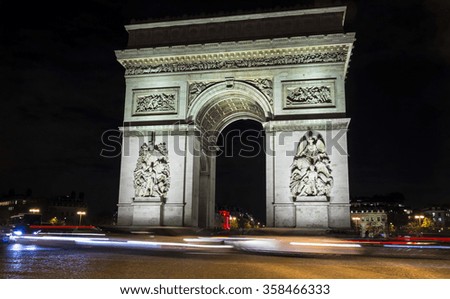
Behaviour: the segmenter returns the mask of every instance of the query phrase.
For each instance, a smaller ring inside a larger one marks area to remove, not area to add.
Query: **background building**
[[[421,210],[421,214],[431,220],[429,230],[433,231],[437,231],[440,232],[449,230],[450,226],[450,209],[446,207],[436,206],[431,207],[425,208]]]
[[[75,191],[68,195],[62,195],[49,198],[39,198],[33,197],[31,191],[28,191],[24,194],[15,194],[15,192],[10,192],[6,195],[0,197],[0,224],[7,224],[12,216],[24,213],[37,213],[41,214],[43,223],[59,224],[76,225],[80,223],[80,216],[77,212],[84,212],[81,218],[84,224],[86,223],[87,211],[87,203],[84,197],[84,193],[82,191],[77,195]]]
[[[44,218],[49,222],[69,225],[86,224],[86,217],[88,216],[87,209],[87,203],[84,198],[84,193],[80,192],[78,197],[75,192],[72,192],[71,195],[67,195],[57,196],[53,198],[48,200],[46,208],[43,213]],[[86,213],[80,216],[77,212],[83,212]]]
[[[364,238],[366,235],[366,230],[372,236],[378,236],[382,233],[386,235],[393,234],[397,232],[401,228],[407,224],[413,214],[413,210],[411,208],[404,204],[405,200],[404,196],[399,193],[392,193],[384,195],[375,195],[371,197],[351,197],[351,211],[352,225]]]
[[[351,212],[352,225],[361,237],[384,237],[388,236],[389,232],[388,214],[384,210],[380,209],[352,209]]]
[[[36,198],[32,196],[32,192],[29,188],[24,194],[17,194],[12,188],[7,195],[0,196],[0,226],[8,223],[11,216],[16,215],[22,213],[29,213],[30,210],[36,213],[40,213],[45,205],[45,199],[40,198]]]

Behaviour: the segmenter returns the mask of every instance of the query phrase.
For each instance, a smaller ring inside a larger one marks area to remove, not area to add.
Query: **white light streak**
[[[189,248],[195,248],[230,249],[234,247],[230,245],[212,245],[190,244],[186,243],[166,242],[137,241],[119,241],[111,240],[107,238],[94,238],[63,236],[22,236],[20,237],[16,237],[17,240],[24,239],[22,240],[43,241],[57,241],[74,242],[80,245],[96,245],[100,246],[123,247],[127,247],[134,248],[138,247],[145,248],[162,248],[166,247]]]
[[[50,233],[45,233],[39,232],[38,235],[47,236],[47,235],[52,236],[106,236],[106,234],[98,233]]]
[[[345,244],[327,243],[312,243],[304,242],[306,243],[300,242],[292,242],[289,244],[297,246],[312,246],[331,247],[337,247],[356,248],[360,248],[361,246],[362,245],[356,244]]]
[[[36,241],[41,240],[45,240],[45,241],[49,240],[58,241],[80,241],[87,240],[106,241],[110,239],[106,238],[93,238],[73,237],[67,236],[69,237],[57,236],[22,236],[19,238],[15,238],[18,239],[34,240]]]
[[[183,243],[167,242],[156,242],[136,241],[128,241],[126,242],[130,244],[143,245],[151,245],[170,246],[184,247],[199,248],[233,248],[233,246],[229,245],[210,245],[190,244]]]
[[[217,243],[221,243],[224,241],[220,239],[206,238],[199,238],[195,239],[189,238],[185,238],[184,241],[189,242],[208,242]]]

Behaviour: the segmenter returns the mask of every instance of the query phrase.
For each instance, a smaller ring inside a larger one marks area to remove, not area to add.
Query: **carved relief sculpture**
[[[190,106],[200,93],[208,87],[216,83],[214,82],[193,82],[189,84],[189,91],[188,102],[188,106]]]
[[[286,104],[287,106],[295,104],[315,104],[332,103],[331,89],[330,86],[306,86],[304,87],[299,87],[292,89],[288,90],[288,93],[286,99]]]
[[[272,106],[273,102],[273,82],[271,79],[263,78],[257,78],[259,79],[255,79],[243,80],[246,82],[251,84],[257,88],[266,96]]]
[[[271,79],[263,78],[256,78],[258,79],[253,79],[235,80],[238,81],[245,82],[252,85],[264,94],[268,100],[271,105],[273,104],[273,82]],[[217,83],[226,82],[224,81],[216,81],[214,82],[193,82],[189,84],[188,108],[192,104],[197,97],[206,89],[211,86]]]
[[[175,94],[162,93],[160,94],[153,94],[147,95],[137,96],[135,113],[159,112],[167,112],[176,111],[175,104]]]
[[[330,160],[326,152],[325,143],[321,135],[312,131],[308,131],[300,140],[295,157],[291,167],[290,188],[292,197],[295,202],[298,196],[324,196],[329,197],[333,183],[333,178],[331,174]]]
[[[161,143],[155,146],[152,141],[148,145],[145,143],[140,147],[139,156],[134,174],[134,179],[135,197],[155,197],[166,198],[170,185],[170,172],[168,160],[168,152],[165,143]]]

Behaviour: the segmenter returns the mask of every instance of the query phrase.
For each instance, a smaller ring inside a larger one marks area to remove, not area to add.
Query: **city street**
[[[294,237],[296,246],[287,245],[287,239],[291,237],[279,237],[275,239],[248,239],[244,241],[220,242],[220,245],[204,245],[214,243],[209,239],[196,242],[196,238],[133,236],[133,240],[125,242],[127,236],[115,236],[115,240],[109,239],[98,246],[93,243],[88,245],[85,241],[81,244],[48,241],[44,247],[42,241],[24,241],[1,245],[0,267],[1,271],[0,278],[86,278],[90,279],[105,278],[135,279],[142,278],[285,278],[416,278],[450,278],[450,261],[448,257],[448,250],[424,254],[422,249],[406,249],[393,255],[382,248],[371,248],[363,250],[348,243],[341,243],[328,238]],[[145,248],[149,245],[144,240],[151,240],[151,248]],[[331,246],[340,246],[335,249]]]

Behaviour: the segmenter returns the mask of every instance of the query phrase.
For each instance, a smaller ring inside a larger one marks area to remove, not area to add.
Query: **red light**
[[[222,229],[226,230],[230,230],[230,224],[229,220],[230,216],[230,212],[225,210],[219,210],[219,213],[222,217]]]

